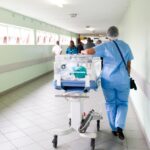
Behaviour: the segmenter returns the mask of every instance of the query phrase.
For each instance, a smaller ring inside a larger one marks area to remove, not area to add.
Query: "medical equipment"
[[[91,90],[97,90],[97,89],[99,85],[99,80],[101,65],[100,58],[96,57],[81,55],[61,55],[55,57],[54,68],[54,80],[55,88],[58,90],[64,90],[64,93],[59,95],[59,94],[55,95],[58,97],[64,97],[68,100],[70,101],[69,127],[69,129],[65,130],[60,130],[58,129],[53,131],[54,137],[53,141],[52,141],[54,149],[55,148],[57,148],[58,140],[58,136],[61,135],[65,135],[75,131],[79,133],[80,136],[86,138],[90,138],[91,140],[91,144],[92,150],[96,149],[95,148],[95,138],[97,137],[97,133],[86,132],[87,129],[90,124],[91,120],[97,120],[97,131],[101,130],[100,129],[100,119],[102,119],[102,115],[101,115],[93,110],[90,111],[87,116],[83,116],[83,99],[88,98],[87,93]]]

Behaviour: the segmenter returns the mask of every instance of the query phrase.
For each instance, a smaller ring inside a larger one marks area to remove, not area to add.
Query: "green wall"
[[[37,45],[14,45],[10,46],[10,45],[3,46],[1,44],[0,49],[0,93],[1,93],[11,88],[21,84],[27,81],[53,70],[53,63],[51,49],[52,49],[52,45],[43,45],[45,46]],[[67,35],[71,37],[77,37],[77,34],[67,31],[63,29],[37,20],[8,10],[1,8],[0,9],[0,23],[12,24],[13,25],[25,27],[30,28],[35,30],[33,31],[40,30],[56,33],[60,35]],[[63,45],[63,50],[65,50],[67,46]]]
[[[132,64],[133,69],[132,73],[138,85],[138,91],[135,91],[131,90],[131,98],[133,103],[139,119],[150,146],[150,93],[150,42],[150,11],[149,7],[150,5],[150,1],[148,0],[130,0],[130,5],[120,25],[121,38],[123,37],[124,40],[128,42],[132,49],[135,58]]]

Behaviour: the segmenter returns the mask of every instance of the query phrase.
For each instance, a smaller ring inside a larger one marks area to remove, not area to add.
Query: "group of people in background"
[[[81,53],[82,50],[86,49],[91,48],[102,43],[102,42],[101,40],[97,40],[96,44],[94,44],[93,40],[91,38],[87,38],[87,43],[85,44],[82,43],[79,37],[77,40],[77,44],[75,47],[75,44],[73,40],[71,40],[69,45],[67,49],[66,50],[66,54],[77,54]],[[55,46],[53,47],[52,52],[56,55],[60,55],[62,53],[62,49],[59,43],[59,41],[57,41]]]

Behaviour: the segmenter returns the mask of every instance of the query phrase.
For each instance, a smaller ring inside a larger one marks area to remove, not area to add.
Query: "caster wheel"
[[[97,120],[97,131],[100,131],[100,120]]]
[[[54,135],[54,139],[52,141],[54,149],[55,148],[57,148],[58,136],[56,135]]]
[[[91,139],[91,150],[95,150],[95,139]]]
[[[71,118],[69,118],[69,127],[71,127]]]

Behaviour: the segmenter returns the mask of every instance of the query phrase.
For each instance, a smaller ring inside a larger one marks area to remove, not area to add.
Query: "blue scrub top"
[[[94,47],[95,51],[95,55],[93,56],[102,57],[103,57],[103,67],[102,71],[101,76],[102,85],[104,86],[108,86],[115,85],[113,86],[122,85],[127,85],[125,86],[129,87],[129,76],[127,71],[125,67],[122,59],[114,42],[113,41],[109,41],[109,42],[104,43],[100,45]],[[127,62],[133,59],[133,56],[130,47],[124,41],[120,40],[115,40],[119,47],[125,60],[125,61],[127,65]]]
[[[78,49],[75,47],[72,48],[68,47],[66,51],[66,54],[78,54]]]

